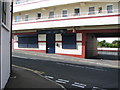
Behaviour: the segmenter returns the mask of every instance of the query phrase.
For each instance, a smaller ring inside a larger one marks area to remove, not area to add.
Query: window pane
[[[16,4],[20,4],[20,0],[16,0]]]
[[[80,10],[81,9],[77,8],[75,9],[74,10],[74,15],[79,15],[80,14]]]
[[[25,21],[28,21],[28,17],[30,16],[26,15],[25,16]]]
[[[19,22],[20,20],[20,16],[16,16],[16,22]]]
[[[67,10],[63,10],[62,15],[63,17],[67,17]]]
[[[113,11],[113,5],[108,5],[107,7],[107,11],[108,13],[112,13]]]
[[[38,36],[36,35],[18,35],[18,47],[21,48],[38,48]]]
[[[49,18],[54,18],[54,12],[52,11],[50,12],[49,13]]]
[[[40,19],[41,17],[41,13],[38,13],[37,15],[37,19]]]
[[[65,49],[76,49],[76,34],[74,33],[64,33],[66,34],[62,34],[62,48]]]
[[[93,7],[89,7],[89,14],[95,14],[95,8]]]

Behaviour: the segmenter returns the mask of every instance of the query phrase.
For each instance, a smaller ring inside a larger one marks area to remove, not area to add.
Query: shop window
[[[74,11],[74,16],[76,16],[80,15],[80,9],[79,8],[75,8]]]
[[[107,13],[113,13],[113,5],[108,5],[107,8]]]
[[[76,33],[64,33],[66,34],[62,34],[62,48],[65,49],[76,49]]]
[[[95,14],[95,7],[89,7],[89,15],[94,14]]]
[[[54,11],[50,11],[49,14],[49,18],[54,18]]]
[[[62,17],[67,17],[67,10],[63,10],[62,13]]]
[[[18,47],[21,48],[38,48],[38,36],[36,35],[18,35]]]

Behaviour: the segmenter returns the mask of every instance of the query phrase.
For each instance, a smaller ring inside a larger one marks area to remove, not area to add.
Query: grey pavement
[[[18,57],[27,58],[26,55],[30,55],[32,59],[33,55],[34,57],[34,59],[45,58],[49,58],[49,60],[53,61],[64,62],[78,64],[90,65],[97,66],[105,67],[112,68],[120,68],[119,64],[120,60],[110,60],[96,59],[85,59],[69,56],[60,55],[54,54],[49,54],[37,52],[29,51],[17,50],[13,50],[13,55],[14,57]],[[22,56],[18,54],[24,54]]]
[[[43,89],[41,88],[46,89],[50,89],[50,88],[54,90],[65,90],[63,86],[47,79],[40,75],[39,73],[29,70],[26,69],[21,67],[13,66],[12,78],[11,76],[10,79],[9,79],[7,84],[5,88],[5,90],[9,90],[9,89],[11,90],[16,89],[14,90],[19,89],[23,89],[27,90],[25,89],[31,89],[29,90],[34,89],[32,90],[37,89]]]

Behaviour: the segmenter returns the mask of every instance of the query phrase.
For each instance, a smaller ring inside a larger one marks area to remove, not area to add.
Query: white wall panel
[[[81,55],[82,55],[82,43],[80,43],[80,42],[75,45],[77,45],[77,49],[62,49],[62,42],[56,42],[55,51],[55,53],[68,54]],[[56,34],[56,41],[62,41],[62,37],[61,34]],[[77,33],[77,41],[80,40],[81,42],[82,38],[82,34],[81,33]],[[57,45],[58,43],[59,47]]]
[[[39,50],[46,50],[46,34],[39,34],[38,37],[38,41],[42,41],[38,43],[39,47]]]
[[[10,75],[10,35],[9,31],[5,30],[7,29],[2,28],[1,33],[1,53],[2,51],[1,56],[1,68],[2,72],[1,70],[1,76],[2,80],[0,81],[2,81],[1,85],[3,89],[4,88],[7,82]]]
[[[57,19],[59,20],[53,19],[56,21],[47,20],[49,21],[42,21],[44,22],[40,21],[29,21],[18,23],[14,23],[13,26],[13,30],[17,30],[32,29],[36,29],[40,28],[38,29],[46,28],[50,28],[63,27],[78,26],[86,26],[101,25],[109,25],[118,24],[118,16],[105,17],[97,18],[93,16],[93,18],[78,19],[61,20]]]

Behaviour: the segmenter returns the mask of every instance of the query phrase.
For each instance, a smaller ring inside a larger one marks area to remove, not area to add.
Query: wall
[[[90,6],[94,6],[95,7],[95,11],[98,11],[98,7],[103,7],[103,11],[104,11],[105,14],[106,11],[105,12],[104,10],[107,10],[106,9],[107,7],[107,5],[112,5],[115,7],[112,9],[118,9],[118,3],[112,2],[106,2],[108,3],[102,2],[98,2],[100,3],[95,2],[89,3],[91,2],[86,2],[85,5],[81,5],[80,3],[71,4],[67,5],[56,6],[52,7],[48,7],[44,9],[41,8],[37,9],[32,9],[28,11],[23,11],[15,13],[14,12],[14,16],[13,20],[14,18],[13,22],[14,21],[16,16],[18,15],[22,17],[20,18],[24,20],[25,13],[26,14],[28,14],[30,19],[32,19],[36,20],[37,13],[40,12],[42,13],[42,17],[46,17],[46,19],[48,19],[49,13],[52,9],[53,10],[57,16],[58,18],[58,14],[60,18],[62,11],[62,10],[67,9],[68,10],[68,14],[72,14],[71,15],[74,13],[74,9],[76,8],[80,8],[80,11],[81,15],[88,15],[89,8]]]
[[[18,12],[23,11],[34,9],[48,7],[61,5],[74,3],[87,2],[119,2],[119,0],[106,0],[108,1],[100,0],[34,0],[34,1],[23,3],[22,3],[18,5],[18,4],[13,6],[17,7],[14,9],[14,12]],[[24,8],[25,7],[27,8]]]
[[[56,38],[55,43],[56,41],[55,46],[55,53],[67,54],[82,55],[82,34],[81,33],[77,33],[76,37],[77,35],[77,43],[76,41],[77,45],[77,49],[62,49],[62,38],[61,34],[56,34],[55,40]],[[42,52],[42,50],[46,51],[46,34],[39,34],[38,37],[38,43],[39,47],[37,48],[18,48],[18,39],[17,35],[14,35],[14,49],[21,49],[36,50],[41,50]],[[59,44],[59,47],[56,45]]]
[[[1,64],[2,70],[1,74],[2,72],[1,76],[2,74],[1,78],[2,76],[2,84],[1,82],[2,86],[2,89],[4,87],[7,82],[8,79],[10,75],[10,35],[9,31],[8,31],[4,28],[2,28],[1,35],[1,53],[2,51],[1,56],[1,61],[2,59]]]
[[[55,48],[56,52],[55,50],[56,53],[67,54],[80,55],[82,55],[82,34],[81,33],[77,33],[77,49],[62,49],[62,38],[61,34],[56,34],[56,44],[55,43],[56,47],[55,45],[56,50]],[[58,43],[59,45],[58,47],[57,45]]]
[[[0,57],[1,55],[0,60],[0,71],[1,75],[0,80],[0,86],[1,84],[0,89],[3,89],[5,86],[10,76],[10,39],[11,25],[11,12],[10,14],[11,8],[11,4],[9,1],[7,4],[7,8],[6,11],[7,9],[6,14],[6,23],[7,21],[6,25],[2,23],[1,19],[2,19],[2,18],[0,14],[0,16],[1,20],[0,18],[0,24],[1,22],[0,27],[0,32],[1,30],[0,37],[0,49],[1,47],[0,52]],[[2,14],[2,9],[0,9],[0,13],[1,14]],[[2,8],[1,5],[1,1],[0,4],[0,8]]]
[[[97,55],[97,36],[96,38],[94,34],[87,34],[86,38],[87,36],[86,49],[86,57],[88,58],[93,57]]]
[[[46,50],[46,34],[39,34],[38,37],[39,46],[39,50]]]

